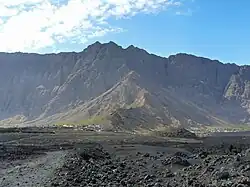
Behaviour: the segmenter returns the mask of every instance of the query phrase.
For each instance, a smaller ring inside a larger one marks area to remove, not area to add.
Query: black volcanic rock
[[[184,128],[171,128],[169,129],[168,129],[165,131],[158,132],[158,135],[168,137],[173,137],[188,138],[197,138],[196,134],[191,132],[188,130]]]

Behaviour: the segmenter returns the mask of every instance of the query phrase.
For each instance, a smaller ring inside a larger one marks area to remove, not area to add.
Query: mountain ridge
[[[218,61],[183,53],[171,55],[167,58],[154,55],[132,45],[126,48],[120,46],[113,42],[105,43],[95,42],[80,52],[66,52],[55,54],[13,53],[0,53],[0,99],[0,117],[2,126],[14,123],[27,123],[50,124],[62,120],[70,120],[75,121],[94,116],[111,114],[118,110],[125,115],[132,115],[127,106],[137,106],[140,99],[145,99],[141,107],[136,107],[137,115],[148,119],[148,123],[144,121],[141,125],[145,128],[156,128],[160,125],[187,126],[218,126],[244,124],[250,124],[250,65],[239,66],[235,64],[224,64]],[[126,122],[137,128],[141,120],[135,123]]]
[[[92,46],[99,45],[104,45],[113,44],[118,47],[124,50],[127,50],[131,48],[141,50],[151,55],[152,55],[163,58],[170,58],[171,56],[184,55],[200,58],[213,61],[217,61],[219,63],[227,65],[245,66],[249,67],[250,65],[246,64],[237,64],[234,62],[224,62],[215,58],[213,59],[209,57],[205,57],[200,55],[191,54],[193,53],[180,52],[173,54],[168,55],[170,56],[164,56],[149,52],[146,50],[140,47],[133,45],[132,44],[126,47],[124,47],[112,41],[102,43],[98,41],[95,42],[89,45],[81,51],[65,51],[55,52],[45,53],[27,52],[1,52],[0,50],[0,54],[7,54],[11,55],[12,54],[14,55],[18,54],[25,55],[31,55],[44,56],[57,55],[61,54],[62,55],[74,53],[72,54],[78,54],[84,52],[84,51]]]

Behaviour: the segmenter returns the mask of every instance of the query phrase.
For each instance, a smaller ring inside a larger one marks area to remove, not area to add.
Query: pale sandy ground
[[[65,156],[68,153],[65,151],[57,151],[53,152],[47,152],[46,154],[27,159],[23,160],[18,160],[10,162],[4,162],[0,161],[0,187],[41,187],[45,186],[48,182],[51,176],[57,167],[58,168],[64,162]]]

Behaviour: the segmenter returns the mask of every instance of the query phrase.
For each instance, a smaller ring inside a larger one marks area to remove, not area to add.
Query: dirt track
[[[35,132],[9,133],[11,132],[0,133],[1,144],[0,149],[0,187],[33,186],[130,186],[236,186],[250,186],[250,155],[248,152],[250,136],[240,136],[230,137],[222,136],[212,137],[201,140],[193,140],[189,139],[149,137],[132,135],[121,133],[103,133],[85,132],[66,129],[38,133],[40,132]]]

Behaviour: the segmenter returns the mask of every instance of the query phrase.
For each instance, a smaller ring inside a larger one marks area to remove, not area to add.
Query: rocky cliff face
[[[210,125],[246,124],[250,122],[250,66],[238,66],[234,64],[223,64],[217,61],[185,54],[172,55],[168,58],[159,57],[148,53],[141,49],[131,46],[125,49],[112,42],[103,44],[96,42],[80,53],[65,53],[41,55],[37,54],[11,53],[0,53],[0,118],[3,124],[13,123],[34,122],[50,123],[63,120],[78,121],[92,116],[118,113],[125,116],[129,116],[126,121],[136,127],[139,125],[151,128],[158,125],[187,125],[191,126]],[[132,115],[134,119],[132,123],[128,120]]]

